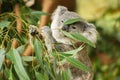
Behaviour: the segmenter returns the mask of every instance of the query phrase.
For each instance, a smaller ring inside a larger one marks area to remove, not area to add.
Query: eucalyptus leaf
[[[17,74],[20,79],[21,80],[30,80],[29,76],[28,76],[26,71],[25,70],[23,65],[22,62],[21,58],[17,50],[16,49],[12,49],[10,54],[11,54],[12,59],[13,57],[13,61],[12,61],[14,65],[15,70]]]
[[[18,53],[21,53],[19,54],[23,53],[24,49],[25,49],[25,45],[21,45],[23,46],[19,46],[17,49]]]
[[[5,56],[5,53],[4,55],[5,51],[2,47],[2,49],[0,49],[0,71],[2,66]]]
[[[9,72],[10,76],[9,74],[9,80],[14,80],[12,74],[12,67],[11,67]]]
[[[79,48],[69,51],[65,52],[59,52],[62,54],[68,54],[75,55],[76,54],[84,48],[85,47],[80,46]]]
[[[45,80],[49,80],[49,77],[47,73],[45,71],[44,74],[44,78]]]
[[[48,15],[48,13],[39,11],[32,11],[31,14],[36,15]]]
[[[36,71],[35,70],[35,75],[37,80],[45,80],[44,77],[44,75]]]
[[[78,40],[88,44],[89,45],[95,48],[96,47],[94,43],[93,43],[89,40],[80,34],[76,33],[70,33],[74,38]]]
[[[4,75],[7,79],[10,75],[10,69],[7,67],[5,67],[4,71]]]
[[[84,71],[88,71],[86,72],[90,71],[90,69],[78,60],[73,58],[74,57],[65,57],[67,61],[68,61],[74,66],[79,69],[80,69]]]
[[[91,46],[95,48],[96,47],[94,43],[93,43],[89,40],[80,34],[73,32],[67,33],[69,32],[62,31],[64,35],[65,35],[70,38],[74,40],[78,40],[78,41],[86,43]]]
[[[45,70],[47,73],[48,74],[52,77],[52,80],[55,80],[55,77],[52,72],[52,68],[51,68],[50,64],[46,63],[43,65],[45,66]]]
[[[83,70],[84,71],[88,71],[86,72],[90,71],[90,69],[78,60],[72,57],[67,57],[62,54],[59,55],[63,57],[74,66],[79,69]]]
[[[42,57],[42,46],[39,40],[35,38],[34,43],[34,47],[35,55],[37,58],[40,64],[43,65],[43,64],[42,60],[43,62]]]
[[[33,17],[37,17],[35,18],[39,19],[41,15],[48,15],[48,13],[39,11],[32,11],[31,13]]]
[[[19,80],[24,80],[25,79],[21,73],[19,69],[19,68],[14,65],[14,68],[19,78]]]
[[[9,21],[1,21],[0,24],[0,28],[8,27],[11,22]]]
[[[75,38],[69,33],[65,31],[62,31],[63,34],[68,37],[74,40],[76,40],[76,38]]]
[[[22,60],[25,61],[30,62],[28,61],[32,61],[37,58],[33,56],[22,56]]]
[[[64,25],[68,25],[76,22],[83,21],[85,20],[81,18],[73,18],[75,19],[70,19],[64,22]]]
[[[62,70],[62,80],[70,80],[70,76],[67,70]]]
[[[12,58],[11,49],[5,54],[7,58],[7,59],[11,61],[12,62],[15,60]]]

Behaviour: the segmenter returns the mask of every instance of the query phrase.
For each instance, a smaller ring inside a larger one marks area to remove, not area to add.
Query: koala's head
[[[97,39],[97,32],[95,26],[91,24],[84,20],[85,21],[78,21],[74,23],[68,25],[64,25],[64,21],[65,22],[71,19],[81,18],[78,14],[74,12],[68,11],[66,7],[60,6],[55,10],[54,14],[55,13],[53,16],[54,17],[52,21],[53,21],[52,24],[51,29],[53,29],[53,31],[57,29],[59,30],[57,31],[62,30],[69,32],[76,32],[82,35],[92,42],[95,43]],[[65,35],[60,32],[56,32],[61,34],[59,35],[62,36]],[[55,36],[55,39],[57,39],[57,36]]]

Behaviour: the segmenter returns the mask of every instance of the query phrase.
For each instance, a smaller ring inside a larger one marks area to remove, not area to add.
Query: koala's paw
[[[37,26],[31,25],[29,27],[29,32],[32,36],[36,36],[34,35],[39,34],[38,29],[37,31]]]

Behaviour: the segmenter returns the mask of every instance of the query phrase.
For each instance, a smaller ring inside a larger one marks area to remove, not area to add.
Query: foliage
[[[5,79],[12,80],[19,80],[17,79],[24,80],[69,80],[71,76],[71,73],[69,68],[67,69],[64,68],[64,64],[69,62],[70,63],[77,68],[85,71],[89,71],[89,68],[79,61],[73,58],[73,56],[83,49],[83,45],[78,48],[74,50],[66,52],[59,52],[54,49],[52,53],[47,52],[44,42],[40,39],[37,35],[32,38],[32,41],[29,37],[30,33],[29,32],[29,27],[27,27],[31,24],[37,25],[37,21],[38,22],[41,15],[49,15],[46,13],[44,13],[40,11],[36,11],[24,6],[23,4],[24,3],[20,1],[22,0],[18,0],[19,3],[22,3],[20,6],[21,16],[21,17],[15,15],[12,8],[12,10],[13,11],[7,11],[9,12],[3,10],[0,15],[0,57],[0,72],[1,72],[0,76],[0,80],[7,80]],[[94,47],[95,45],[85,38],[83,36],[72,33],[73,34],[65,34],[73,37],[77,40],[79,40],[89,44],[89,45]],[[29,43],[34,49],[32,56],[22,56],[22,53],[26,50],[27,46]],[[18,18],[22,23],[22,33],[21,35],[18,33],[16,27]],[[17,48],[10,47],[12,46],[13,38],[14,38],[18,41],[19,45],[19,47]],[[11,0],[10,3],[14,6],[16,2],[15,2]],[[69,23],[74,22],[74,20],[70,21],[67,22]],[[51,55],[53,59],[51,63]],[[8,65],[7,59],[10,61]],[[11,7],[14,8],[13,6]]]
[[[94,22],[96,25],[97,29],[99,33],[99,35],[96,49],[90,49],[91,57],[93,60],[94,67],[95,73],[95,75],[94,80],[119,80],[120,78],[120,70],[119,72],[120,67],[118,66],[120,66],[119,62],[120,48],[120,34],[119,36],[120,30],[120,13],[119,9],[120,9],[119,5],[115,5],[118,7],[113,8],[109,7],[109,8],[105,13],[105,14],[98,19],[94,20],[96,21],[91,21]]]

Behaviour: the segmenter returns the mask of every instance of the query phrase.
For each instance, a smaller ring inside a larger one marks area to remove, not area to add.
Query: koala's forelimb
[[[41,28],[42,34],[42,35],[44,38],[45,44],[47,48],[48,52],[50,52],[51,54],[53,47],[54,49],[54,43],[56,43],[56,40],[52,37],[52,33],[50,28],[47,26],[45,26]]]
[[[63,14],[65,14],[63,13],[67,11],[67,8],[63,7],[65,8],[59,7],[57,8],[59,9],[55,9],[57,10],[53,13],[51,26],[52,34],[52,36],[57,40],[55,41],[60,42],[66,44],[71,44],[70,40],[68,38],[64,37],[64,36],[60,31],[63,25],[61,25],[61,23],[59,21],[59,17]]]

